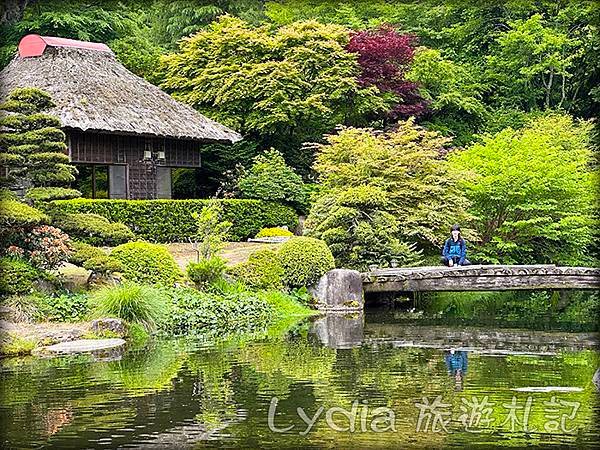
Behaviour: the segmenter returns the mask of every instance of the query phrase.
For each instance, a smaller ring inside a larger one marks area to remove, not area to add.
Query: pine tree
[[[36,88],[17,88],[10,93],[6,102],[0,105],[0,143],[0,163],[5,169],[4,177],[1,181],[3,185],[14,188],[27,189],[37,196],[48,200],[76,196],[77,192],[66,187],[75,180],[76,168],[69,163],[69,158],[66,153],[65,134],[60,128],[61,124],[58,118],[44,112],[55,105],[49,94]]]

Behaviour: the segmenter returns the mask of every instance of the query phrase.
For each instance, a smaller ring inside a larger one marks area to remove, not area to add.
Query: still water
[[[435,325],[396,319],[386,311],[351,317],[330,316],[300,324],[283,336],[216,340],[157,340],[142,349],[131,349],[120,357],[79,356],[44,359],[29,358],[7,359],[1,362],[0,411],[3,448],[191,448],[450,448],[477,447],[600,448],[600,394],[592,380],[600,361],[595,334]]]

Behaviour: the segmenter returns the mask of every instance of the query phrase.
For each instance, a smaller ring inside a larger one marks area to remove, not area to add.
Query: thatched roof
[[[157,87],[130,72],[119,62],[111,51],[102,51],[86,48],[47,45],[40,56],[24,57],[17,55],[0,74],[0,99],[4,100],[10,91],[18,87],[37,87],[50,93],[57,106],[50,112],[59,117],[64,127],[93,131],[190,139],[215,142],[234,142],[242,138],[238,133],[202,115],[192,108],[177,101]]]

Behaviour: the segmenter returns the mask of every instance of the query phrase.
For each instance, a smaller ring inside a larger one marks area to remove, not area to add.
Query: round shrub
[[[279,227],[271,227],[269,228],[264,228],[259,231],[255,237],[257,238],[268,237],[289,237],[293,236],[293,233],[287,229]]]
[[[135,284],[136,283],[126,283],[119,286],[111,286],[99,290],[91,297],[91,304],[93,308],[93,315],[96,317],[113,317],[122,319],[130,323],[139,323],[147,329],[154,329],[167,315],[169,307],[168,298],[161,290],[151,286]]]
[[[284,270],[276,252],[268,249],[261,249],[250,254],[248,261],[236,265],[228,270],[228,273],[251,288],[260,289],[278,289],[283,287],[283,282]]]
[[[49,220],[48,216],[36,209],[24,203],[14,200],[0,200],[0,228],[10,228],[31,227],[48,222]]]
[[[127,226],[121,223],[112,223],[103,216],[96,214],[75,213],[73,214],[66,214],[57,216],[53,218],[53,223],[73,237],[86,243],[93,245],[116,245],[121,244],[133,239],[135,235]]]
[[[217,256],[210,258],[201,260],[196,263],[193,262],[189,263],[186,269],[189,277],[193,282],[199,286],[204,286],[212,283],[221,278],[225,270],[226,265],[223,259]]]
[[[301,286],[307,286],[313,284],[325,273],[335,267],[334,258],[329,248],[325,242],[321,240],[304,236],[294,237],[282,244],[278,252],[278,256],[284,271],[284,281],[287,285],[296,287]]]
[[[0,259],[0,295],[21,294],[31,293],[34,289],[34,282],[40,278],[40,272],[25,259],[4,257]]]
[[[121,244],[113,250],[110,255],[121,263],[123,268],[122,273],[129,280],[144,283],[171,285],[180,280],[183,274],[172,256],[166,248],[160,245],[141,241]]]
[[[107,256],[105,252],[101,249],[85,243],[75,241],[71,243],[73,249],[73,253],[69,256],[68,261],[72,264],[79,266],[83,266],[85,262],[91,259]]]

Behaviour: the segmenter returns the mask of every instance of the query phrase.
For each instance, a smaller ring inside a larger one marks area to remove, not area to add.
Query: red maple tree
[[[388,119],[395,120],[407,118],[411,116],[418,117],[425,113],[428,104],[419,94],[417,84],[405,79],[405,75],[414,56],[415,47],[417,42],[416,37],[406,34],[400,34],[390,25],[382,25],[379,29],[356,32],[351,35],[347,50],[358,54],[358,61],[362,69],[359,79],[360,83],[366,86],[376,86],[382,92],[392,94],[398,99],[388,113]]]

